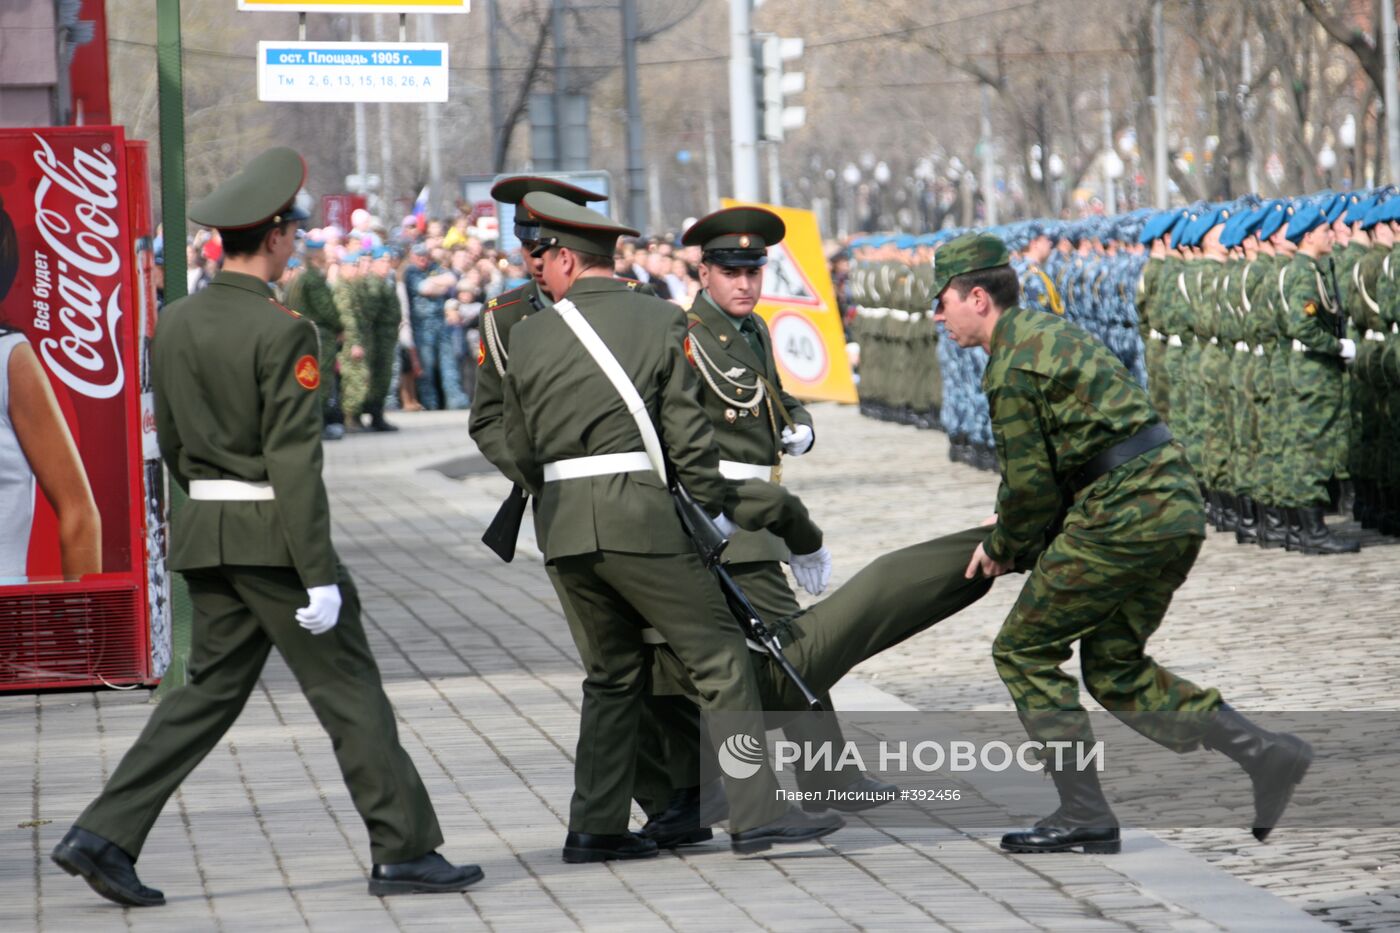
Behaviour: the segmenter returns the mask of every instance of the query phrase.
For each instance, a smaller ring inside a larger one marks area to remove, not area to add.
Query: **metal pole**
[[[648,194],[643,136],[642,114],[637,73],[637,17],[636,0],[621,0],[623,35],[624,74],[626,87],[627,133],[628,219],[633,228],[642,229],[649,219]]]
[[[1169,204],[1167,181],[1167,128],[1165,91],[1166,75],[1164,0],[1154,0],[1153,21],[1153,44],[1154,66],[1153,89],[1154,127],[1154,192],[1155,204],[1159,210],[1165,210]]]
[[[354,112],[355,165],[358,178],[358,193],[365,195],[368,191],[367,179],[368,165],[368,148],[366,118],[366,107],[363,100],[358,100],[353,104]],[[352,42],[360,42],[359,17],[352,17],[351,38]]]
[[[430,172],[430,193],[428,214],[429,218],[442,218],[441,204],[451,203],[451,199],[445,199],[447,194],[444,188],[439,130],[440,106],[437,102],[428,102],[426,106],[427,128],[427,141]],[[421,17],[425,42],[435,42],[435,28],[433,16],[429,14]]]
[[[982,183],[986,226],[995,226],[998,222],[998,216],[996,190],[996,170],[993,149],[990,114],[990,88],[983,84],[981,96],[981,119],[980,128],[982,148]]]
[[[499,174],[504,168],[505,154],[502,149],[503,139],[503,120],[500,81],[499,26],[499,13],[496,0],[486,0],[487,31],[488,37],[488,71],[490,104],[492,171]]]
[[[734,198],[744,201],[758,201],[759,175],[757,153],[757,123],[754,94],[754,64],[752,58],[751,7],[752,0],[730,0],[731,52],[729,74],[733,176],[732,187]]]
[[[1117,213],[1116,182],[1108,170],[1108,162],[1114,154],[1112,132],[1112,118],[1110,106],[1110,91],[1108,70],[1104,69],[1102,81],[1102,128],[1104,152],[1103,167],[1105,194],[1105,214],[1111,216]]]
[[[706,213],[719,209],[720,203],[717,160],[713,116],[707,109],[704,114],[704,141],[706,165]]]
[[[379,140],[380,145],[381,181],[380,191],[381,199],[381,216],[387,228],[392,229],[396,219],[391,216],[392,208],[392,193],[395,189],[391,183],[393,160],[391,122],[392,112],[388,103],[379,103],[378,108]],[[376,39],[383,39],[383,24],[380,18],[375,19],[375,31]]]
[[[1381,0],[1382,38],[1384,61],[1384,100],[1389,176],[1391,180],[1400,178],[1400,102],[1397,98],[1397,26],[1394,0]]]
[[[769,203],[780,206],[784,203],[783,199],[779,143],[769,141],[765,146],[767,153],[768,169]]]
[[[552,0],[551,24],[553,48],[553,66],[554,170],[563,170],[565,163],[564,124],[564,71],[565,67],[564,46],[564,29],[563,12],[565,0]]]
[[[180,0],[157,0],[157,66],[161,172],[161,212],[164,238],[165,300],[167,304],[185,296],[187,290],[184,129]],[[186,664],[190,648],[193,611],[186,582],[182,574],[171,574],[171,659],[156,695],[158,699],[187,682]],[[171,518],[183,505],[186,497],[175,483],[169,483]]]

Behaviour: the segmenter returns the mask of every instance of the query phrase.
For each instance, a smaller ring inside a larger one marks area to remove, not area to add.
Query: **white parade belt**
[[[1254,347],[1253,352],[1255,356],[1264,357],[1266,352],[1263,344],[1258,346]]]
[[[1161,340],[1165,339],[1165,335],[1155,329],[1149,329],[1149,335],[1152,339],[1157,340]]]
[[[1209,337],[1209,343],[1213,346],[1219,346],[1219,341],[1218,337]]]
[[[258,482],[227,479],[217,480],[189,480],[189,499],[204,501],[269,501],[275,499],[275,493],[269,481]]]
[[[1245,341],[1237,341],[1234,345],[1234,349],[1238,352],[1250,352],[1250,345]]]
[[[597,455],[563,460],[545,464],[543,470],[546,483],[596,476],[638,472],[655,472],[647,453],[640,451]]]
[[[1383,332],[1378,332],[1368,329],[1364,335],[1364,339],[1371,341],[1382,342],[1387,338]]]
[[[724,478],[731,480],[747,480],[751,479],[772,480],[774,465],[753,464],[726,460],[720,460],[718,466],[719,471]]]
[[[653,645],[658,645],[667,644],[668,642],[664,635],[653,627],[648,626],[642,629],[641,634],[641,639],[644,644]],[[756,641],[746,638],[745,641],[750,650],[762,653],[766,653],[766,649]]]
[[[1169,347],[1179,348],[1183,346],[1181,336],[1173,334],[1168,336],[1167,341]]]

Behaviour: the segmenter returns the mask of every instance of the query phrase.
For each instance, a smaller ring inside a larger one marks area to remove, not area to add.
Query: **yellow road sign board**
[[[854,403],[858,400],[847,353],[845,337],[815,214],[811,211],[766,204],[756,204],[778,214],[787,226],[784,241],[769,247],[762,296],[756,309],[769,325],[776,359],[785,390],[800,399]],[[749,203],[723,198],[725,208]]]

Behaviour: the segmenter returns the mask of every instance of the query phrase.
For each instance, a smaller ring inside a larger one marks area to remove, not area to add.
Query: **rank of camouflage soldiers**
[[[344,334],[337,360],[339,368],[341,404],[349,431],[364,428],[362,416],[369,416],[368,429],[379,433],[398,430],[384,418],[384,402],[389,390],[402,313],[397,294],[391,280],[390,250],[381,246],[348,256],[353,274],[342,274],[333,293],[344,322]]]
[[[701,248],[700,276],[702,288],[687,316],[685,355],[700,377],[695,383],[697,396],[713,427],[721,474],[730,481],[757,479],[780,481],[782,456],[799,457],[811,451],[815,438],[811,416],[801,403],[783,389],[766,323],[754,310],[760,296],[768,249],[782,241],[786,228],[780,216],[758,207],[737,207],[719,210],[694,222],[683,235],[682,244]],[[813,595],[823,592],[831,573],[831,554],[824,546],[795,554],[771,531],[737,531],[724,552],[727,570],[765,620],[787,619],[800,611],[781,564],[789,561],[800,584]],[[869,779],[855,766],[839,772],[800,772],[799,785],[802,790],[895,790],[893,786]],[[789,731],[791,741],[845,744],[833,717],[809,717]],[[685,826],[690,814],[673,814],[670,820],[654,820],[642,829],[647,836],[666,838],[672,822]],[[849,794],[858,811],[883,799],[879,794]],[[824,708],[832,709],[829,695],[822,697]],[[810,726],[818,722],[827,726],[820,731]]]
[[[325,243],[318,239],[306,239],[303,266],[288,286],[286,297],[287,306],[300,314],[315,325],[318,337],[317,359],[321,380],[319,392],[324,423],[323,440],[338,440],[344,436],[345,428],[335,364],[339,345],[346,329],[346,316],[342,314],[326,278],[327,259],[324,250]]]
[[[935,317],[959,345],[980,345],[990,353],[983,386],[989,400],[1001,477],[995,523],[968,563],[967,578],[1028,568],[1029,576],[993,647],[993,658],[1032,739],[1092,742],[1092,733],[1073,677],[1060,669],[1078,642],[1084,678],[1091,695],[1113,713],[1176,711],[1170,724],[1131,716],[1124,721],[1153,741],[1180,753],[1204,746],[1220,750],[1242,766],[1254,784],[1256,838],[1264,839],[1276,824],[1312,759],[1312,748],[1296,736],[1265,732],[1223,703],[1218,690],[1199,688],[1155,663],[1144,649],[1199,553],[1204,535],[1204,508],[1184,452],[1155,412],[1143,388],[1101,342],[1060,317],[1019,308],[1019,283],[1003,241],[989,234],[967,234],[943,245],[934,271]],[[1030,830],[1006,834],[1001,846],[1010,852],[1119,852],[1119,829],[1093,769],[1053,768],[1046,762],[1062,805]]]
[[[333,744],[349,790],[369,832],[374,865],[368,891],[376,895],[460,891],[483,877],[478,866],[453,866],[434,850],[443,840],[431,802],[412,761],[398,742],[394,715],[361,626],[358,595],[331,544],[329,506],[322,478],[320,372],[312,323],[274,301],[268,283],[279,278],[295,245],[294,228],[306,215],[293,205],[306,173],[303,160],[291,149],[275,148],[260,155],[189,211],[192,221],[221,230],[225,266],[207,289],[164,308],[157,330],[152,359],[158,441],[168,469],[190,498],[172,528],[170,566],[186,576],[194,609],[189,680],[159,705],[107,784],[53,851],[52,860],[110,900],[129,906],[163,905],[163,893],[141,883],[134,868],[148,834],[168,798],[236,720],[274,645],[295,673]]]
[[[542,280],[543,258],[532,255],[540,235],[538,222],[522,202],[525,195],[535,191],[551,193],[579,205],[606,200],[604,196],[556,179],[538,176],[518,175],[499,179],[491,189],[492,198],[515,206],[515,231],[532,278],[526,284],[488,301],[482,313],[476,391],[470,414],[469,433],[483,455],[516,485],[492,528],[512,555],[523,510],[524,483],[507,453],[501,416],[503,379],[509,359],[509,336],[516,325],[554,303]],[[656,724],[662,720],[678,733],[699,736],[699,717],[688,704],[676,704],[667,699],[650,700],[638,749],[633,795],[648,817],[659,817],[697,784],[700,768],[698,742],[667,741]],[[555,567],[545,564],[572,631],[581,631],[569,601],[564,599]],[[700,842],[712,837],[709,831],[697,829],[683,835],[686,842]],[[650,295],[650,290],[628,281],[624,287]]]
[[[510,471],[535,498],[535,531],[546,561],[554,565],[561,598],[571,604],[574,638],[587,671],[565,858],[574,862],[655,855],[656,844],[627,830],[645,671],[644,624],[656,629],[675,650],[710,707],[739,715],[748,734],[762,735],[761,700],[742,632],[682,530],[669,493],[642,451],[636,423],[596,361],[579,349],[565,319],[552,310],[523,320],[511,331],[510,362],[504,376],[502,419]],[[645,401],[677,476],[699,503],[716,515],[732,509],[731,492],[718,470],[718,454],[684,354],[685,319],[677,307],[634,292],[611,277],[611,259],[618,236],[629,231],[603,215],[546,191],[526,193],[522,203],[540,224],[534,253],[544,258],[543,280],[551,295],[572,301]],[[766,766],[748,780],[727,782],[732,847],[741,852],[818,838],[844,825],[835,815],[810,816],[777,801],[775,776]]]

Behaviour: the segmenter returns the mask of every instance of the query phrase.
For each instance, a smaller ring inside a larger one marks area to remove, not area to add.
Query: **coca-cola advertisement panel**
[[[139,512],[140,451],[132,451],[139,424],[132,262],[124,141],[120,127],[0,130],[0,364],[5,402],[0,414],[0,586],[81,581],[115,582],[112,575],[141,573],[145,556],[132,517]]]

